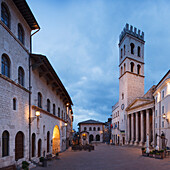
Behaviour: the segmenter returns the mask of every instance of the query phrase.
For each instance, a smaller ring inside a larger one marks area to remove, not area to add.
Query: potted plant
[[[164,156],[165,158],[165,154],[164,150],[160,150],[159,152],[163,160]]]
[[[149,157],[153,158],[154,153],[152,152],[154,151],[150,151],[149,153]]]
[[[147,151],[146,150],[143,146],[141,149],[142,151],[142,155],[145,155],[143,154]]]
[[[29,168],[29,163],[27,161],[23,161],[22,164],[22,169],[26,170],[30,170],[29,169],[28,166]]]
[[[163,159],[160,153],[161,152],[156,152],[155,157],[157,159]]]

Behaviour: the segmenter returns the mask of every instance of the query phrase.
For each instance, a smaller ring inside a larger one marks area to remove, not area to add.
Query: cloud
[[[145,91],[149,89],[152,85],[157,83],[169,69],[169,63],[170,25],[169,21],[170,15],[169,11],[170,7],[170,2],[166,0],[164,1],[153,0],[147,1],[148,0],[139,1],[133,0],[129,1],[125,0],[120,1],[112,0],[104,1],[106,0],[80,1],[73,0],[69,1],[57,1],[51,0],[50,2],[41,0],[34,1],[36,2],[29,1],[28,3],[30,4],[41,27],[41,31],[34,36],[33,47],[34,52],[46,54],[50,61],[73,100],[75,121],[74,126],[80,121],[91,118],[100,120],[105,122],[110,115],[112,106],[118,101],[119,89],[119,69],[118,38],[125,24],[129,23],[145,32],[145,38],[146,42],[145,49]]]

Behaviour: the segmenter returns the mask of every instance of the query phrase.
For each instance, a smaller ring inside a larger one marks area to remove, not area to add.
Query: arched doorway
[[[60,150],[60,134],[59,127],[57,125],[54,127],[53,134],[53,144],[52,149],[53,147],[52,153],[55,154],[59,152]]]
[[[94,139],[93,135],[91,134],[89,137],[89,143],[91,143]]]
[[[38,157],[42,156],[41,155],[41,152],[42,148],[41,150],[42,144],[42,142],[40,138],[38,141]]]
[[[50,150],[50,132],[48,130],[47,135],[47,154]]]
[[[35,144],[36,141],[35,140],[36,136],[34,132],[32,135],[32,157],[35,157],[35,152],[36,142]]]
[[[100,135],[97,134],[96,137],[96,141],[100,141]]]
[[[24,157],[24,136],[23,132],[19,131],[16,135],[15,140],[15,159],[16,161]]]

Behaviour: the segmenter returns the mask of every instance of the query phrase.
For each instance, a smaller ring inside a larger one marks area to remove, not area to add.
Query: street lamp
[[[165,113],[162,115],[163,119],[165,119],[169,124],[169,119],[167,118]]]
[[[35,116],[34,117],[30,117],[30,118],[31,124],[33,120],[40,117],[40,111],[38,109],[35,113]]]

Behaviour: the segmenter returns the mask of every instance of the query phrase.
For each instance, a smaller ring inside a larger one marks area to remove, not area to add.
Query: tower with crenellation
[[[120,124],[120,129],[124,130],[125,132],[126,126],[126,113],[125,109],[135,98],[140,97],[144,95],[144,43],[145,45],[144,36],[144,32],[142,32],[138,29],[132,26],[129,27],[129,23],[128,25],[127,23],[120,35],[119,40],[119,104]]]

